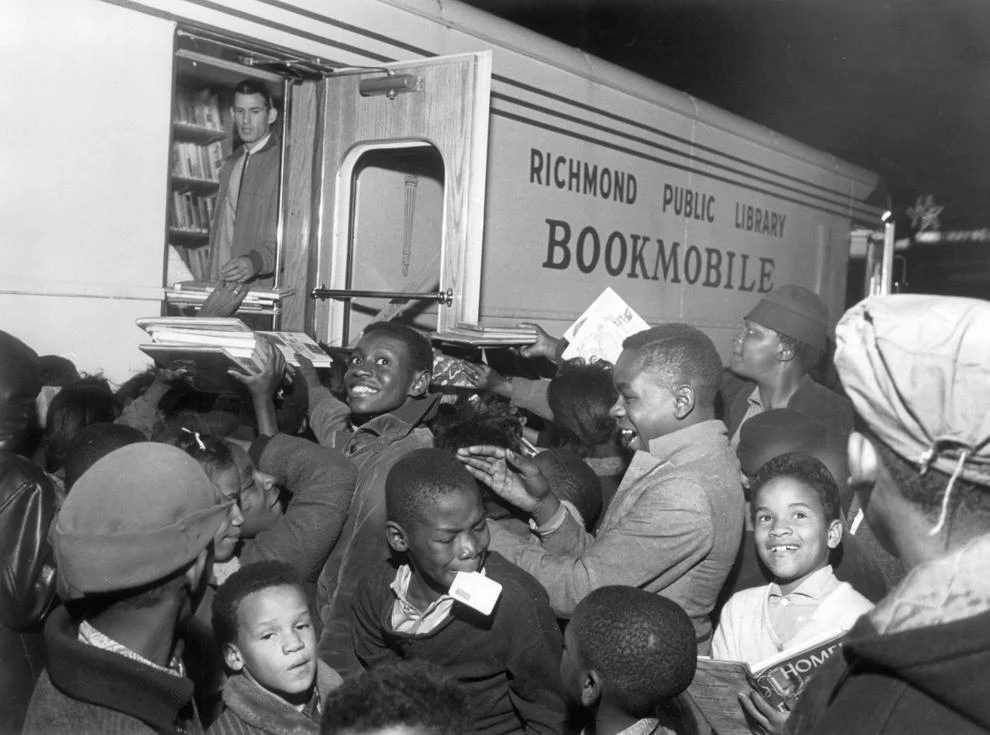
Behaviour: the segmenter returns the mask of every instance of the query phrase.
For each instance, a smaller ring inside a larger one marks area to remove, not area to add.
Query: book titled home
[[[779,711],[786,712],[790,710],[818,668],[839,650],[845,632],[832,632],[818,637],[797,649],[790,649],[750,666],[742,662],[699,657],[695,677],[687,691],[689,696],[717,735],[748,735],[761,732],[760,727],[748,720],[737,696],[754,688],[769,704]]]

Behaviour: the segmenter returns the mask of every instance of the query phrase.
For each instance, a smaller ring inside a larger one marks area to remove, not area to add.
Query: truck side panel
[[[5,5],[0,44],[4,68],[23,70],[8,75],[4,95],[8,101],[0,199],[0,219],[3,241],[0,271],[0,327],[20,337],[40,353],[65,353],[87,372],[105,371],[116,380],[144,367],[148,360],[136,348],[142,336],[133,319],[159,312],[162,290],[171,82],[173,23],[110,5],[59,0],[16,0]]]
[[[10,0],[0,53],[9,68],[31,67],[31,74],[12,75],[8,92],[20,111],[2,149],[7,171],[25,172],[6,179],[2,208],[6,244],[0,276],[0,300],[5,326],[41,351],[69,351],[81,368],[122,379],[145,364],[133,318],[159,311],[163,276],[174,27],[199,26],[340,65],[366,65],[487,49],[494,52],[481,316],[499,323],[532,316],[559,332],[607,285],[612,285],[650,321],[684,319],[711,330],[724,353],[737,318],[769,287],[792,280],[822,291],[835,319],[842,306],[850,221],[871,221],[876,211],[861,205],[878,182],[875,176],[685,95],[454,2],[425,0],[363,0],[359,2],[244,0]],[[314,283],[299,284],[301,297]]]

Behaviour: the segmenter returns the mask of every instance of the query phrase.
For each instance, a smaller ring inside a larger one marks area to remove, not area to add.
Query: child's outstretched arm
[[[308,416],[311,429],[321,445],[341,448],[345,440],[339,435],[351,433],[349,423],[351,412],[349,406],[336,398],[320,380],[315,367],[311,361],[303,355],[297,353],[296,358],[300,366],[297,372],[306,381],[308,396]]]

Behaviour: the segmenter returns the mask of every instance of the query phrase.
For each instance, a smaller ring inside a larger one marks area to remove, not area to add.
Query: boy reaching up
[[[264,561],[247,565],[231,575],[219,589],[213,604],[213,629],[228,669],[232,672],[223,691],[224,710],[209,731],[212,735],[256,733],[319,733],[322,714],[321,703],[328,693],[341,683],[341,677],[317,658],[315,631],[302,583],[290,566],[282,562]]]
[[[310,420],[320,443],[341,449],[358,469],[356,485],[341,534],[321,571],[317,587],[318,612],[324,628],[319,643],[320,657],[345,676],[361,670],[353,652],[349,609],[357,582],[388,556],[382,542],[385,531],[385,481],[394,463],[413,450],[433,446],[433,434],[424,424],[433,415],[439,397],[427,396],[434,356],[428,338],[408,326],[390,322],[379,322],[369,325],[350,356],[344,382],[347,392],[347,405],[338,401],[316,380],[314,371],[305,371],[310,392]]]
[[[853,589],[849,583],[837,580],[829,561],[829,553],[841,542],[843,527],[839,515],[839,495],[836,483],[826,467],[818,460],[806,454],[788,453],[774,458],[761,467],[753,479],[752,514],[757,555],[774,577],[769,585],[743,590],[733,595],[724,606],[712,643],[713,658],[736,660],[752,665],[790,649],[798,651],[806,644],[834,632],[837,636],[850,629],[860,616],[873,608],[872,603]],[[772,731],[775,719],[784,719],[755,690],[740,698],[743,708],[765,729]]]
[[[677,699],[690,683],[695,673],[697,647],[690,619],[677,604],[663,597],[629,587],[605,586],[592,592],[578,604],[564,635],[564,651],[561,659],[560,670],[566,697],[595,715],[594,727],[588,730],[596,735],[667,735],[687,731],[692,718],[686,706]]]
[[[387,541],[397,559],[391,563],[384,560],[362,582],[354,602],[354,650],[366,668],[400,660],[427,661],[437,665],[465,688],[471,724],[466,733],[562,733],[565,714],[556,672],[561,652],[560,635],[546,595],[538,582],[497,554],[488,552],[489,534],[484,505],[478,486],[457,459],[444,450],[426,449],[413,452],[395,464],[387,480]],[[480,586],[502,585],[493,609],[480,611],[462,601],[475,601],[479,593],[474,588],[465,593],[452,586],[462,572]]]

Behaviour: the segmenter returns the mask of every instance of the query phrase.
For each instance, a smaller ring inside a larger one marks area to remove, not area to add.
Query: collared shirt
[[[161,672],[180,678],[186,676],[180,656],[173,656],[168,667],[161,666],[153,662],[101,632],[85,620],[80,623],[78,631],[78,640],[83,643],[99,649],[111,652],[141,663]]]
[[[751,418],[759,414],[763,413],[765,409],[760,396],[759,387],[755,387],[747,399],[747,409],[730,440],[730,444],[734,449],[738,448],[741,432],[741,428],[744,423]]]
[[[771,625],[781,641],[789,641],[811,617],[824,598],[838,587],[840,583],[834,574],[831,566],[827,565],[809,576],[794,590],[787,594],[783,594],[779,585],[775,583],[770,583],[767,601],[767,611]]]
[[[270,132],[250,146],[245,145],[244,147],[247,154],[252,155],[261,150],[267,143],[271,136]]]
[[[448,618],[454,603],[454,598],[448,594],[442,595],[421,612],[408,598],[408,590],[412,575],[409,565],[403,564],[399,568],[390,587],[397,596],[392,610],[391,621],[393,629],[398,632],[416,635],[430,633],[444,623]]]

